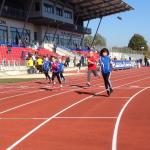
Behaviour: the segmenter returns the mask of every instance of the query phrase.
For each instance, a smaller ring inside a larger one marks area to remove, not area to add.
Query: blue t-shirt
[[[44,61],[43,64],[43,70],[45,71],[49,71],[49,70],[51,66],[51,62],[49,61]]]
[[[104,56],[100,57],[99,61],[101,68],[101,72],[104,73],[108,73],[112,71],[111,62],[110,64],[111,61],[109,56]]]
[[[63,72],[64,70],[64,63],[59,63],[59,72]]]

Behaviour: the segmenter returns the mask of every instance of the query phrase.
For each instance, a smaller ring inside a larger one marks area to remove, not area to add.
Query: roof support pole
[[[43,37],[41,45],[45,40],[46,36],[46,35],[48,31],[49,27],[49,25],[47,24],[45,32]],[[47,38],[47,40],[48,40],[48,39]]]
[[[83,36],[81,40],[81,44],[79,45],[83,46],[83,44],[85,32],[83,32]],[[87,30],[88,26],[89,26],[90,20],[88,20],[87,24],[85,29]]]
[[[2,13],[5,3],[6,0],[2,0],[2,3],[0,9],[0,15],[1,17]]]
[[[76,31],[76,27],[79,17],[78,15],[77,18],[76,18],[74,26],[75,26],[74,28]],[[70,36],[69,43],[68,41],[68,46],[69,46],[72,39],[73,31]]]
[[[27,12],[26,16],[23,27],[21,34],[21,41],[23,41],[23,40],[22,37],[23,39],[23,34],[26,27],[27,21],[28,23],[29,16],[31,12],[34,0],[31,0],[28,11]]]
[[[58,30],[59,26],[58,23],[53,37],[52,43],[53,41],[54,43],[56,36]],[[57,43],[56,42],[56,44],[57,44]]]
[[[95,40],[97,34],[101,24],[102,20],[103,17],[98,18],[100,19],[99,22],[98,26],[97,27],[96,32],[94,36],[93,40],[91,44],[91,49],[93,47]]]

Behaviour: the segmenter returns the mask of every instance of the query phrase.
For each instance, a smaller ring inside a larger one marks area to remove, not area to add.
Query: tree
[[[106,45],[106,39],[102,36],[99,34],[97,34],[95,40],[94,45],[96,48],[105,47]]]
[[[146,51],[148,50],[148,47],[147,42],[142,35],[138,34],[134,34],[130,40],[128,46],[129,47],[133,50],[142,50],[142,48],[143,47],[145,48],[143,50]]]
[[[102,36],[99,34],[97,34],[94,41],[93,47],[99,48],[102,47],[106,46],[106,39]],[[93,41],[93,37],[94,38],[92,35],[87,35],[86,37],[85,35],[84,42],[85,45],[90,47]]]
[[[91,35],[87,35],[86,37],[85,35],[84,42],[85,46],[89,46],[90,47],[92,43],[93,39],[93,36]]]

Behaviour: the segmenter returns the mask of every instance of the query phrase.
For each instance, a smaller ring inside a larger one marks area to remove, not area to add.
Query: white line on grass
[[[64,112],[77,105],[78,104],[79,104],[95,96],[92,95],[90,96],[89,96],[80,100],[79,101],[74,103],[62,110],[50,117],[46,120],[37,126],[22,137],[14,143],[7,148],[6,150],[11,150],[15,147],[20,143],[30,136],[32,134],[38,130],[40,128],[49,122],[56,117],[57,117]],[[120,86],[114,87],[114,89],[119,88],[123,86],[127,85],[141,81],[146,80],[144,79],[149,79],[150,77],[146,78],[145,78],[138,80],[125,84],[124,84]],[[96,94],[99,94],[104,93],[105,91],[105,90],[103,91]]]
[[[125,110],[131,101],[138,95],[149,88],[150,87],[147,87],[143,89],[134,94],[125,104],[121,110],[117,118],[116,123],[114,129],[114,131],[112,141],[112,150],[117,150],[117,139],[119,127],[120,122],[123,114]]]

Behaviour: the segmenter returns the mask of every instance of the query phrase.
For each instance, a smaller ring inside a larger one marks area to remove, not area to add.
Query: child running
[[[59,67],[60,63],[59,64],[58,59],[52,58],[52,62],[51,66],[52,72],[52,82],[54,86],[55,84],[54,80],[56,76],[58,80],[58,81],[60,85],[61,88],[62,86],[62,85],[60,77],[60,71]]]
[[[110,79],[112,68],[111,59],[110,61],[109,53],[108,49],[104,48],[100,51],[100,60],[99,58],[101,72],[104,80],[105,87],[107,91],[108,96],[110,96],[113,91],[112,86],[110,80]]]
[[[51,63],[47,57],[44,58],[43,67],[43,71],[45,75],[47,81],[48,78],[51,83],[51,77],[49,75],[49,71],[51,67]]]
[[[61,58],[59,60],[59,71],[61,80],[65,83],[66,81],[64,75],[63,76],[64,70],[64,64]]]
[[[91,86],[91,82],[90,84],[91,80],[91,74],[92,72],[95,77],[99,76],[98,75],[97,72],[97,68],[96,64],[97,62],[95,57],[94,56],[93,52],[92,51],[89,53],[89,57],[87,58],[88,66],[88,80],[87,85],[90,86]]]

